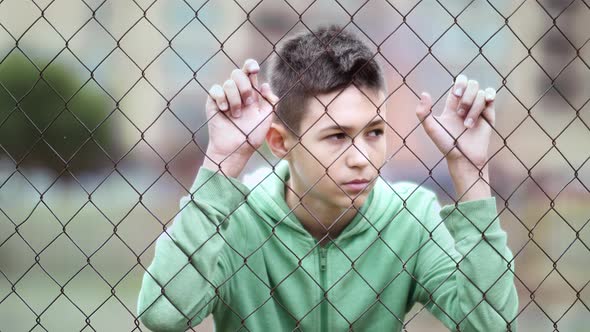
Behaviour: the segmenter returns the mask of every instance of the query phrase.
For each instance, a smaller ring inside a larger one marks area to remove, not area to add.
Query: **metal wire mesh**
[[[499,124],[493,128],[496,146],[490,151],[492,191],[501,203],[498,215],[509,236],[515,264],[514,280],[518,289],[520,330],[551,328],[562,331],[579,330],[588,314],[590,272],[580,263],[588,258],[588,189],[584,183],[590,175],[584,167],[590,157],[582,142],[590,130],[587,123],[590,35],[585,23],[590,14],[588,1],[525,0],[516,2],[475,0],[446,3],[438,0],[402,1],[210,1],[34,1],[0,0],[0,86],[10,102],[0,106],[0,133],[7,133],[17,117],[23,119],[34,139],[22,150],[11,144],[21,138],[1,135],[0,220],[0,325],[1,331],[74,330],[145,330],[137,315],[136,299],[142,277],[153,257],[155,241],[166,234],[176,216],[182,213],[172,196],[190,195],[195,166],[205,160],[206,120],[199,112],[209,88],[256,51],[262,66],[272,53],[276,44],[297,29],[310,30],[323,19],[339,20],[344,27],[358,29],[387,66],[391,87],[386,102],[396,108],[410,107],[424,88],[434,92],[436,110],[443,102],[449,84],[459,73],[474,72],[498,91]],[[439,175],[445,156],[435,154],[420,136],[420,124],[396,110],[396,123],[387,124],[399,146],[391,151],[388,164],[416,165],[402,174],[387,173],[391,179],[409,176],[422,186],[429,186],[444,199],[455,203],[448,176]],[[92,87],[110,104],[107,116],[92,124],[71,109],[76,97]],[[61,105],[43,124],[32,117],[25,106],[39,84],[47,84]],[[11,57],[21,57],[38,74],[22,95],[16,95],[6,81]],[[85,79],[66,93],[45,76],[58,61],[67,63]],[[420,306],[404,317],[386,308],[408,330],[422,330],[429,326],[444,328]],[[64,118],[84,133],[84,139],[68,149],[60,147],[52,131],[67,135],[57,129]],[[375,307],[367,307],[360,317],[349,321],[328,298],[297,317],[289,313],[297,323],[290,330],[305,329],[299,323],[324,302],[351,326]],[[84,150],[108,165],[88,173],[78,172]],[[47,172],[33,162],[40,149],[48,151],[56,172]],[[243,316],[220,296],[223,308],[239,315],[246,330],[249,317],[268,302],[246,310],[251,314]],[[122,147],[97,139],[98,134],[111,124],[117,130],[111,133]],[[383,292],[358,273],[367,285],[367,293],[378,303]],[[288,276],[270,290],[267,301],[289,312],[289,308],[272,296]],[[256,153],[252,164],[269,166],[269,153]],[[243,265],[261,280],[246,261],[264,246],[264,242],[243,258]],[[355,272],[354,259],[342,251],[351,263],[346,273]],[[211,329],[210,317],[202,325],[190,329]],[[363,255],[376,243],[383,242],[379,233]],[[142,106],[156,111],[142,114]],[[387,255],[398,256],[390,246]],[[38,56],[41,48],[49,57]],[[238,269],[222,282],[229,282]]]

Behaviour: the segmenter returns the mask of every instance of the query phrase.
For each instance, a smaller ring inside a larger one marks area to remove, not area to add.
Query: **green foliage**
[[[110,118],[105,121],[108,115],[114,108],[114,103],[100,88],[95,81],[91,80],[80,90],[85,81],[80,80],[72,68],[53,61],[42,73],[21,53],[15,51],[0,64],[0,150],[0,156],[8,157],[18,163],[19,167],[40,166],[61,172],[66,166],[72,170],[91,171],[99,168],[112,166],[112,162],[96,144],[91,137],[112,156],[112,151],[117,149],[117,144],[113,139],[114,121]],[[45,142],[39,138],[44,137]]]

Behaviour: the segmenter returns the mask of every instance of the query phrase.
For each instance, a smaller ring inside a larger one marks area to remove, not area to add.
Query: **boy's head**
[[[302,33],[285,40],[278,46],[267,73],[272,90],[280,99],[275,110],[276,116],[266,137],[266,142],[275,156],[288,160],[290,168],[290,188],[299,194],[311,189],[303,199],[314,199],[332,208],[347,208],[356,196],[354,205],[360,207],[368,195],[374,182],[362,193],[347,188],[342,184],[358,179],[368,179],[372,181],[377,177],[379,168],[383,166],[386,151],[385,138],[385,107],[384,102],[387,89],[382,70],[368,46],[355,35],[333,25]]]

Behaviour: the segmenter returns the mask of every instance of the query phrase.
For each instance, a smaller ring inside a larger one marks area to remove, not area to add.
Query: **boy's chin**
[[[368,195],[367,193],[358,193],[360,194],[354,196],[350,194],[348,198],[344,193],[338,203],[339,206],[344,209],[348,208],[352,206],[357,207],[355,208],[360,209],[366,200]]]

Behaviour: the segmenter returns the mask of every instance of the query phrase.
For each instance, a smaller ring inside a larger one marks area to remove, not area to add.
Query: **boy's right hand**
[[[206,112],[208,120],[209,140],[207,151],[207,156],[212,159],[215,163],[219,163],[227,157],[234,157],[248,160],[251,156],[263,143],[272,121],[273,106],[277,103],[279,98],[273,94],[268,83],[263,84],[259,89],[257,79],[257,75],[260,69],[258,63],[252,59],[246,60],[242,69],[236,69],[232,71],[231,78],[225,81],[222,85],[216,84],[211,87],[206,105]],[[254,88],[261,92],[259,94]]]

